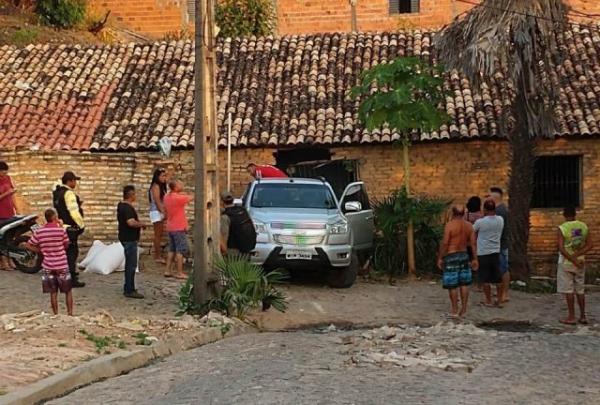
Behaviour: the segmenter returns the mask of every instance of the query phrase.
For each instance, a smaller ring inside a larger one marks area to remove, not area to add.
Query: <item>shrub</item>
[[[72,28],[83,21],[86,14],[86,4],[85,0],[38,0],[36,8],[37,13],[45,24],[61,28]]]
[[[245,256],[229,256],[216,259],[215,269],[219,274],[223,283],[223,287],[217,296],[209,300],[202,309],[193,303],[193,287],[190,277],[181,288],[179,296],[179,310],[178,314],[189,313],[207,312],[213,310],[220,312],[228,316],[234,316],[243,319],[250,309],[262,307],[263,311],[271,307],[283,313],[287,308],[286,295],[273,285],[282,282],[286,279],[281,273],[275,271],[267,273],[260,267],[249,262]]]
[[[448,209],[450,202],[443,199],[423,196],[419,197],[409,197],[405,189],[402,188],[384,199],[373,201],[377,230],[373,262],[376,271],[387,274],[391,280],[397,275],[407,273],[407,250],[406,231],[409,220],[413,221],[414,229],[415,251],[417,270],[421,274],[435,271],[437,251],[443,235],[443,215]]]
[[[225,37],[263,36],[272,34],[275,26],[276,16],[274,6],[272,0],[221,0],[217,2],[215,9],[215,15],[216,23],[220,30],[219,35]]]

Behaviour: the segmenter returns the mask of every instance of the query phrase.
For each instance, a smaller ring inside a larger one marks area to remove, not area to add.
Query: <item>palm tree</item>
[[[523,280],[529,278],[530,268],[527,253],[530,224],[530,204],[532,199],[536,144],[539,139],[556,133],[554,113],[560,87],[555,71],[564,52],[561,36],[567,25],[567,8],[562,0],[483,0],[481,4],[443,29],[436,38],[435,43],[440,60],[447,68],[460,70],[477,87],[496,75],[503,75],[508,84],[503,87],[503,98],[513,102],[504,104],[501,126],[508,137],[510,165],[509,191],[511,212],[510,224],[511,246],[511,273],[514,278]]]

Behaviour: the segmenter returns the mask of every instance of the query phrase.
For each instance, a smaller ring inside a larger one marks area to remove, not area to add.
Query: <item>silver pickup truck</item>
[[[247,209],[255,225],[257,233],[257,244],[251,260],[267,269],[283,268],[292,269],[325,269],[329,271],[328,282],[333,288],[349,288],[355,281],[359,268],[358,254],[371,249],[373,243],[374,223],[373,212],[370,208],[366,191],[362,182],[353,183],[347,186],[339,201],[332,188],[326,181],[296,178],[256,180],[250,184],[242,200],[236,201]]]

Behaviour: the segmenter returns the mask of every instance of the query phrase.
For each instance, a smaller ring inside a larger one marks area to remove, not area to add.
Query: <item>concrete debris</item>
[[[113,326],[120,328],[132,331],[136,331],[138,332],[143,331],[145,330],[145,326],[148,326],[149,322],[145,322],[142,320],[136,320],[138,319],[131,321],[124,321],[116,324]]]
[[[211,327],[217,327],[228,324],[235,324],[234,320],[226,316],[214,311],[210,311],[209,313],[200,319],[200,322]]]
[[[169,321],[169,327],[177,329],[187,330],[197,328],[201,326],[199,321],[191,315],[185,314],[181,318]]]
[[[339,344],[350,346],[348,352],[351,356],[351,362],[357,365],[376,365],[380,366],[389,365],[403,367],[421,366],[450,371],[463,371],[472,372],[480,359],[464,350],[464,339],[472,340],[484,335],[492,337],[497,336],[497,332],[484,330],[470,324],[440,323],[431,327],[420,327],[416,326],[398,327],[386,326],[364,332],[355,338],[347,337],[339,339]]]

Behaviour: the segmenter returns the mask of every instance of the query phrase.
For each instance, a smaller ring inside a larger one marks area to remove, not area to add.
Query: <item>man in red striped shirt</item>
[[[68,315],[73,316],[73,310],[72,284],[67,259],[66,250],[69,244],[68,236],[65,230],[61,225],[55,210],[49,208],[45,213],[46,225],[35,231],[34,234],[26,245],[28,249],[39,252],[43,255],[42,272],[42,287],[43,293],[51,293],[51,305],[54,314],[58,314],[58,305],[57,298],[59,290],[66,295],[66,303]]]

